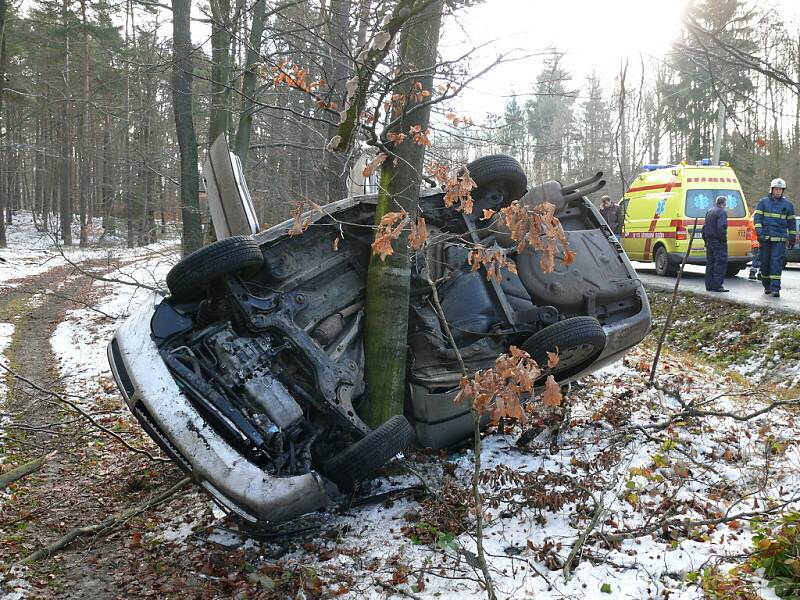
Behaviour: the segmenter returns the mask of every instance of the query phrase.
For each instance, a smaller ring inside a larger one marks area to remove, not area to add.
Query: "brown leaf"
[[[542,397],[543,404],[549,406],[560,406],[563,398],[561,393],[559,384],[557,383],[552,375],[548,375],[545,386],[545,390]]]
[[[428,238],[428,232],[424,218],[418,215],[416,222],[411,222],[411,231],[409,237],[409,245],[412,249],[417,250],[421,249],[424,245]]]
[[[553,369],[559,364],[560,360],[558,353],[558,349],[556,346],[556,352],[547,352],[548,359],[547,364],[548,369]]]
[[[379,153],[372,161],[365,166],[362,172],[363,177],[367,178],[371,176],[376,170],[388,157],[388,155],[384,153]]]

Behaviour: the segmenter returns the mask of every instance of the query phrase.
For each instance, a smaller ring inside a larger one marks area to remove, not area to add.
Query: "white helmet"
[[[787,186],[786,185],[786,181],[781,178],[776,178],[774,179],[773,179],[770,185],[770,189],[775,188],[780,188],[785,190]]]

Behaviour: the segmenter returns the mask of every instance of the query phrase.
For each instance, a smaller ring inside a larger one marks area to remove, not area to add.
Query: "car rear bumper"
[[[151,336],[150,321],[161,296],[154,294],[133,313],[117,331],[108,346],[108,356],[114,377],[128,405],[145,430],[174,461],[190,474],[193,480],[210,494],[218,504],[254,525],[283,522],[326,506],[327,497],[321,477],[315,472],[288,477],[273,477],[247,460],[211,428],[179,388],[163,361]]]
[[[752,254],[750,253],[744,256],[729,256],[727,262],[729,264],[738,264],[743,267],[753,259]],[[703,254],[694,255],[690,255],[687,260],[687,264],[696,265],[706,265],[706,256],[704,252]],[[671,264],[681,264],[686,253],[678,252],[673,252],[668,254],[668,259]]]

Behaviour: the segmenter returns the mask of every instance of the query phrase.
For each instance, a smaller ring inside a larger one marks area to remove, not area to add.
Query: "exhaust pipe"
[[[593,176],[584,180],[582,180],[572,184],[564,186],[562,188],[564,194],[571,192],[588,185],[593,183],[599,180],[603,176],[603,172],[599,171]]]
[[[600,181],[596,181],[584,188],[578,188],[564,194],[564,201],[568,202],[582,197],[599,190],[606,185],[606,181],[601,179]]]

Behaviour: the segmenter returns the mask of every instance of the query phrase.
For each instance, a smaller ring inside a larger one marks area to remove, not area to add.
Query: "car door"
[[[237,235],[251,235],[258,232],[259,226],[252,200],[245,181],[241,163],[238,156],[230,152],[224,135],[220,135],[212,144],[203,167],[203,176],[208,196],[209,211],[217,240]]]

